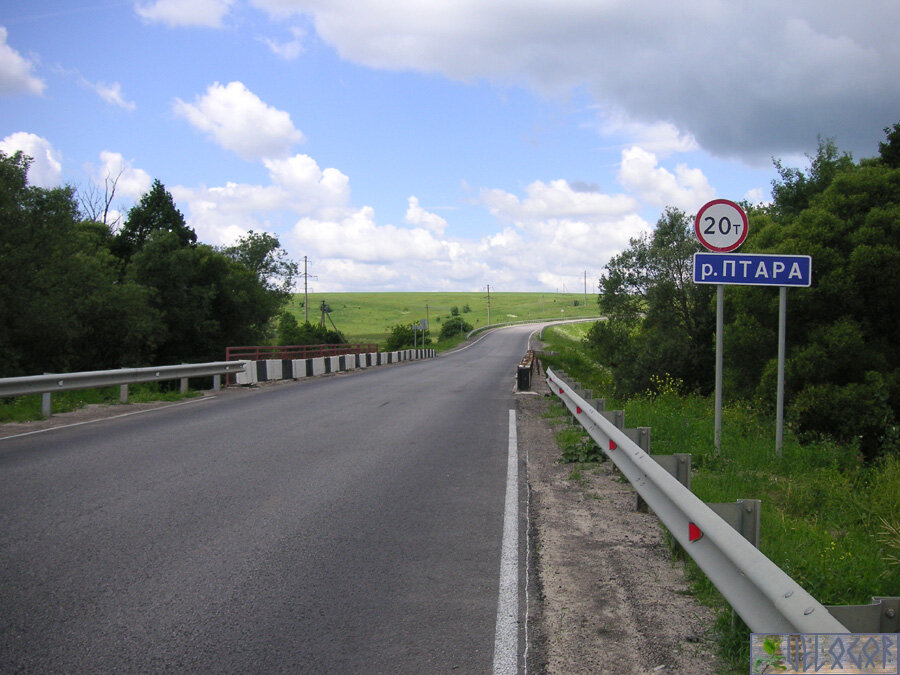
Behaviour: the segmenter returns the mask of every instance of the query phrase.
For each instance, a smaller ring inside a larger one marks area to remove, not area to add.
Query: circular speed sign
[[[695,221],[695,233],[701,244],[710,251],[724,253],[733,251],[740,247],[747,237],[749,226],[748,219],[742,208],[731,200],[717,199],[707,203],[698,211]]]

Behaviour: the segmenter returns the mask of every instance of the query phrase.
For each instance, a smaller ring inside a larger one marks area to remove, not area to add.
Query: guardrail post
[[[690,489],[691,461],[691,453],[676,453],[671,455],[649,455],[653,460],[688,489]],[[641,512],[648,512],[649,508],[645,501],[637,493],[636,500],[635,510]]]
[[[183,395],[187,393],[188,389],[188,378],[180,378],[180,393]]]
[[[128,392],[129,392],[127,383],[120,386],[119,391],[119,400],[121,404],[128,404]]]
[[[218,392],[221,388],[221,375],[218,374],[213,376],[213,390]]]
[[[617,429],[624,429],[624,410],[618,410],[608,411],[606,410],[599,410],[597,411],[613,424]]]
[[[48,419],[51,415],[52,409],[52,395],[48,392],[43,392],[42,395],[42,416]]]
[[[633,428],[623,429],[624,433],[637,445],[646,453],[650,455],[650,447],[651,427],[639,427],[637,428]]]
[[[721,503],[708,503],[707,506],[758,549],[759,547],[761,501],[757,499],[740,499],[735,502]]]

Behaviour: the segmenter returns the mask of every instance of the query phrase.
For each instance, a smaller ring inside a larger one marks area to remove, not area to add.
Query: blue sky
[[[772,156],[799,167],[822,134],[859,158],[876,154],[883,128],[900,120],[900,50],[894,34],[900,15],[897,2],[841,2],[613,0],[456,0],[447,2],[410,0],[141,0],[131,2],[33,0],[0,6],[0,150],[34,156],[30,180],[44,186],[71,184],[85,197],[103,191],[106,177],[118,178],[112,220],[136,202],[155,177],[163,182],[202,241],[226,245],[250,229],[275,233],[294,260],[309,256],[316,291],[413,290],[581,290],[585,270],[593,286],[607,260],[652,226],[667,205],[692,213],[712,198],[768,200],[774,172]]]

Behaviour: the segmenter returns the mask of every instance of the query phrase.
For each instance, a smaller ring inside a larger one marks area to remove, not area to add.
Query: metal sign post
[[[776,406],[777,410],[776,423],[776,456],[780,458],[782,454],[783,439],[784,379],[786,347],[786,309],[787,287],[782,285],[779,289],[779,318],[778,341],[777,388],[777,401]]]
[[[811,285],[812,265],[810,256],[801,255],[715,253],[694,253],[694,283],[716,284],[718,293],[717,302],[716,409],[716,424],[715,439],[717,451],[719,449],[721,416],[721,342],[722,324],[721,295],[725,285],[779,286],[778,373],[777,378],[776,455],[781,458],[783,442],[784,375],[786,352],[786,300],[788,287],[807,287]]]
[[[730,200],[718,199],[706,203],[697,213],[694,226],[696,236],[702,245],[709,250],[718,253],[727,253],[735,250],[743,244],[749,232],[749,222],[746,214],[740,206]],[[720,282],[717,286],[716,310],[715,402],[714,443],[716,451],[720,452],[722,415],[724,303],[724,285]]]

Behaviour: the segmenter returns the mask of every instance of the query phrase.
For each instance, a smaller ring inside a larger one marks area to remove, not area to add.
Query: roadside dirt
[[[535,652],[529,660],[529,670],[551,674],[589,673],[620,674],[671,673],[710,675],[728,671],[716,655],[713,633],[714,612],[688,595],[682,564],[673,562],[664,542],[662,528],[654,514],[635,512],[635,494],[629,483],[620,481],[611,461],[582,468],[580,478],[570,478],[574,465],[562,463],[550,421],[543,416],[548,407],[550,392],[542,378],[535,377],[532,393],[518,396],[517,419],[519,448],[527,457],[533,554],[540,596],[532,631]]]

